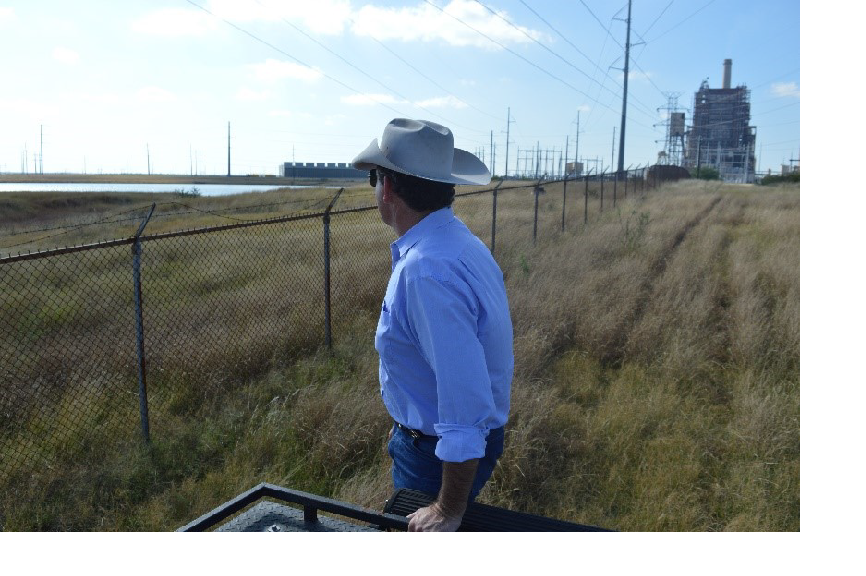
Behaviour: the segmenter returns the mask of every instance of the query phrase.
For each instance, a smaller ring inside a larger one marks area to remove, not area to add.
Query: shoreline
[[[0,183],[60,183],[83,184],[165,184],[206,185],[210,184],[227,185],[311,185],[338,182],[355,182],[355,179],[323,179],[244,175],[240,176],[223,176],[203,175],[191,176],[162,174],[158,175],[136,174],[62,174],[0,174]]]

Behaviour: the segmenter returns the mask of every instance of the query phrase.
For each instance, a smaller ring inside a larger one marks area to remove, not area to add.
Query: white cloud
[[[387,104],[395,104],[406,103],[403,101],[399,100],[392,96],[385,94],[368,93],[366,94],[354,94],[342,97],[341,102],[352,105],[364,105]]]
[[[15,19],[15,13],[14,8],[8,7],[0,7],[0,25],[1,25],[7,22],[10,22]]]
[[[260,2],[256,0],[211,0],[208,7],[215,15],[236,23],[259,21],[273,22],[285,19],[299,23],[312,32],[324,34],[339,34],[343,32],[346,23],[351,13],[351,6],[349,0],[264,0]]]
[[[268,99],[271,97],[271,93],[267,90],[263,91],[257,91],[247,88],[242,88],[237,92],[236,97],[238,100],[250,102],[260,102]]]
[[[342,114],[336,114],[334,115],[328,115],[324,117],[323,122],[323,126],[335,126],[343,124],[347,117]]]
[[[796,82],[788,82],[786,83],[775,83],[771,85],[771,90],[774,95],[780,97],[793,97],[800,98],[800,90]]]
[[[319,70],[289,62],[272,59],[268,59],[263,63],[250,65],[256,79],[268,82],[273,82],[286,79],[294,79],[308,81],[315,81],[323,75]]]
[[[648,80],[653,77],[654,74],[650,72],[646,72],[635,70],[631,70],[629,73],[629,80]]]
[[[466,108],[467,104],[453,96],[448,96],[431,98],[415,103],[416,106],[426,108],[443,108],[447,107],[460,109],[461,108]]]
[[[161,88],[153,86],[150,86],[140,89],[136,94],[137,99],[142,102],[159,103],[171,102],[177,99],[175,95],[171,92]]]
[[[402,8],[379,7],[370,5],[362,7],[357,13],[353,30],[358,36],[370,36],[382,40],[394,39],[404,41],[443,41],[454,46],[476,46],[492,50],[502,48],[460,22],[464,22],[494,40],[503,44],[532,42],[526,34],[535,38],[542,37],[539,32],[523,27],[514,28],[479,4],[468,0],[452,0],[440,10],[426,3],[414,7]],[[513,22],[506,12],[499,11],[502,16]]]
[[[133,31],[146,34],[177,37],[184,36],[200,36],[216,28],[217,22],[213,17],[198,9],[172,8],[162,8],[154,11],[134,20],[131,25]]]
[[[59,113],[59,109],[56,105],[48,104],[21,99],[14,100],[0,100],[0,112],[8,113],[11,116],[25,116],[37,119],[43,119],[55,115]]]
[[[86,92],[77,91],[73,92],[66,92],[59,94],[63,100],[76,102],[84,102],[101,105],[108,105],[120,103],[121,99],[117,93],[111,92]]]
[[[78,53],[68,48],[58,46],[52,51],[52,56],[55,60],[64,64],[73,65],[77,64],[80,58]]]

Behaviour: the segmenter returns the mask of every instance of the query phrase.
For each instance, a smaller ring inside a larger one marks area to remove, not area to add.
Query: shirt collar
[[[403,258],[408,251],[412,247],[425,236],[437,229],[449,223],[455,218],[451,207],[445,207],[429,214],[416,224],[400,237],[391,244],[392,264],[395,264],[399,259]]]

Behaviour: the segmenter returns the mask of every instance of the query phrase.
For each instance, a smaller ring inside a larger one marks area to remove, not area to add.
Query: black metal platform
[[[179,529],[182,533],[209,530],[224,532],[373,532],[388,530],[407,531],[409,522],[406,515],[430,504],[435,498],[425,493],[404,489],[396,491],[387,502],[383,512],[378,512],[308,493],[262,483]],[[470,503],[458,531],[533,532],[595,532],[608,530],[594,526],[585,525],[514,511],[479,503]],[[346,519],[334,518],[333,514]],[[330,513],[324,517],[320,512]],[[296,505],[287,506],[281,502]]]
[[[310,532],[333,531],[377,531],[391,529],[406,531],[409,522],[405,517],[369,510],[343,502],[300,491],[283,488],[272,484],[262,483],[179,529],[180,532],[194,532],[207,530],[215,527],[216,531],[296,531]],[[319,511],[341,516],[356,522],[349,522],[326,516],[320,516]],[[266,498],[300,506],[301,509],[270,502]]]
[[[606,532],[610,530],[588,525],[584,525],[526,513],[518,512],[499,507],[474,502],[469,504],[458,531],[463,532]],[[385,513],[389,513],[404,516],[430,504],[435,498],[428,494],[406,489],[401,489],[394,493],[385,505]]]

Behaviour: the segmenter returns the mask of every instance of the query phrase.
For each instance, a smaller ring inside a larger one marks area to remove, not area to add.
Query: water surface
[[[216,184],[155,184],[133,183],[0,183],[0,193],[7,192],[66,192],[85,193],[89,192],[148,193],[175,193],[179,192],[190,193],[198,192],[203,196],[221,196],[254,192],[263,192],[281,188],[301,189],[308,188],[340,188],[336,186],[290,186],[282,185]]]

